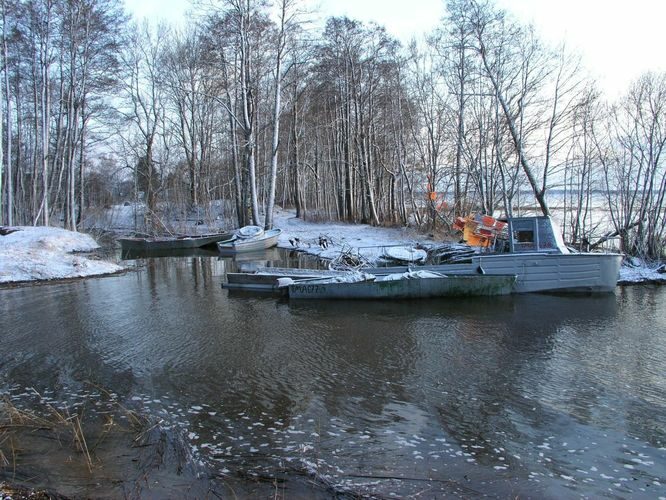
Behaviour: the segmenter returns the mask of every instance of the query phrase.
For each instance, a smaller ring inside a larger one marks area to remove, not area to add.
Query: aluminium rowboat
[[[225,241],[218,242],[218,250],[223,255],[232,255],[243,252],[253,252],[268,249],[277,246],[278,240],[281,230],[277,228],[268,230],[257,236],[249,237],[242,237],[239,232],[231,238]]]
[[[132,237],[118,238],[122,251],[156,251],[199,248],[215,244],[220,241],[226,240],[233,236],[233,232],[229,231],[217,233],[200,235],[184,235],[170,236],[148,237]]]
[[[368,300],[405,299],[418,299],[444,297],[492,296],[510,294],[516,279],[516,275],[485,275],[473,274],[449,276],[426,271],[414,271],[405,273],[382,276],[376,276],[363,273],[355,273],[342,278],[329,278],[299,281],[285,284],[290,299],[364,299]]]

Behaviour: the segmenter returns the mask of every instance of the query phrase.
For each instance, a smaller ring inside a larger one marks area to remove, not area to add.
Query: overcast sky
[[[625,91],[633,80],[646,71],[666,71],[666,0],[496,0],[496,4],[524,23],[533,23],[545,41],[555,45],[563,41],[570,49],[581,54],[584,65],[596,79],[609,98],[613,98]],[[444,0],[308,0],[312,6],[318,6],[323,16],[343,15],[364,21],[374,21],[386,27],[387,31],[406,43],[413,35],[420,36],[437,25],[443,13]],[[185,13],[191,4],[186,0],[125,0],[129,10],[138,17],[147,16],[153,19],[160,18],[180,22],[186,19]]]

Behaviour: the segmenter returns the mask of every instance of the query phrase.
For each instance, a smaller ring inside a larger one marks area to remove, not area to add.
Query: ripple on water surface
[[[573,495],[664,496],[666,408],[663,363],[666,355],[665,320],[661,317],[666,295],[661,289],[620,289],[617,295],[572,297],[533,295],[475,299],[402,302],[289,302],[271,297],[230,293],[220,288],[216,264],[182,259],[124,276],[55,286],[1,291],[2,335],[13,347],[1,353],[0,382],[22,388],[10,391],[16,400],[25,387],[62,388],[74,392],[88,379],[108,388],[133,409],[162,420],[165,427],[178,433],[210,474],[225,481],[248,476],[289,479],[315,474],[323,486],[383,495],[409,496],[427,488],[435,494],[563,497]]]

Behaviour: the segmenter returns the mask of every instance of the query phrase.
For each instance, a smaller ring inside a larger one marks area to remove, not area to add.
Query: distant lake
[[[615,295],[577,296],[528,295],[488,298],[384,302],[292,302],[269,296],[223,290],[220,285],[227,270],[254,263],[197,256],[139,260],[137,270],[121,276],[41,286],[0,289],[0,390],[15,406],[29,409],[37,405],[35,391],[56,406],[73,408],[85,396],[87,416],[107,411],[105,396],[158,423],[182,447],[180,456],[167,445],[161,449],[165,459],[195,468],[195,475],[162,477],[173,497],[188,497],[206,489],[224,497],[330,497],[348,492],[387,497],[497,497],[566,498],[577,497],[654,498],[666,497],[666,289],[650,286],[618,288]],[[70,496],[132,496],[132,490],[120,481],[89,481],[85,471],[74,477],[47,474],[31,461],[18,479],[27,484],[44,485]],[[141,496],[160,498],[160,490],[145,482]],[[101,459],[99,474],[113,476],[112,468]],[[6,466],[0,479],[17,479]],[[281,249],[269,259],[288,259]],[[119,478],[135,473],[129,469],[116,473]]]

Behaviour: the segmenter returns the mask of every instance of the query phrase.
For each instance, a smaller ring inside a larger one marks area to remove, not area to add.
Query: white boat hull
[[[278,240],[281,230],[279,229],[273,229],[263,233],[262,235],[251,238],[235,238],[231,240],[223,241],[218,243],[218,248],[221,254],[230,255],[243,252],[253,252],[268,249],[274,247],[278,244]]]

